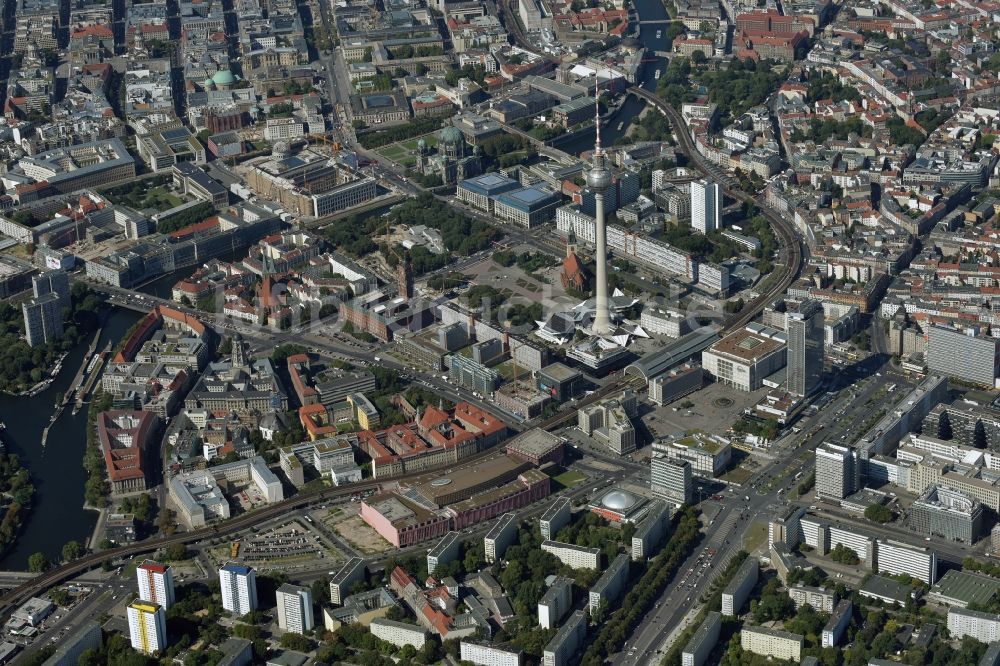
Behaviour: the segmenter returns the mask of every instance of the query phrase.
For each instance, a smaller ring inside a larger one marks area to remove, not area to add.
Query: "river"
[[[667,22],[645,25],[640,25],[639,42],[646,50],[645,62],[640,74],[638,82],[640,86],[649,90],[656,90],[656,70],[665,71],[667,62],[665,58],[655,57],[655,51],[668,51]],[[602,143],[605,147],[612,146],[617,139],[626,134],[631,124],[638,116],[645,106],[646,102],[631,94],[602,128]],[[637,13],[642,21],[669,21],[670,18],[661,0],[633,0]],[[575,155],[594,149],[594,133],[592,129],[564,143],[560,143],[555,146],[568,153]],[[657,31],[662,31],[659,40],[656,36]],[[620,132],[618,129],[619,123],[624,123]]]
[[[86,443],[86,408],[73,417],[70,409],[66,410],[51,428],[45,449],[41,448],[41,435],[54,410],[56,395],[66,392],[84,358],[90,340],[70,352],[59,375],[48,389],[33,397],[18,397],[0,394],[0,417],[7,425],[5,436],[9,451],[16,453],[29,471],[36,490],[32,509],[16,542],[0,561],[0,569],[26,569],[29,555],[40,551],[55,562],[60,558],[63,544],[73,538],[84,543],[90,538],[98,514],[83,509],[85,474],[82,464]],[[97,348],[102,350],[109,340],[117,342],[139,317],[138,313],[116,309],[109,316]]]

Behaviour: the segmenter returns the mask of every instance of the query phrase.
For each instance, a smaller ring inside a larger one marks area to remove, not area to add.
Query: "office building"
[[[651,481],[651,488],[652,492],[679,505],[692,502],[692,467],[689,461],[681,459],[672,459],[663,453],[656,453],[650,458]]]
[[[330,602],[336,605],[340,605],[347,596],[354,585],[364,580],[366,575],[366,567],[363,560],[359,557],[352,557],[335,573],[330,577]]]
[[[849,625],[852,615],[852,602],[848,599],[844,599],[837,604],[822,631],[821,639],[823,648],[833,647],[837,646],[844,632]]]
[[[151,560],[147,560],[136,568],[138,587],[138,598],[141,600],[156,603],[162,606],[167,611],[175,600],[173,573],[171,567],[160,564]]]
[[[544,629],[555,628],[572,606],[572,593],[573,579],[566,577],[557,577],[542,596],[537,605],[538,623]]]
[[[934,584],[937,578],[937,556],[935,552],[927,548],[890,540],[879,540],[877,544],[877,572],[895,575],[906,574],[929,585]]]
[[[823,373],[825,332],[824,325],[824,311],[819,301],[805,300],[800,303],[796,312],[787,312],[786,331],[788,340],[787,347],[787,373],[786,387],[788,392],[794,396],[807,396],[812,394],[819,388]]]
[[[587,631],[587,615],[582,611],[575,611],[561,627],[551,641],[545,646],[542,656],[542,666],[570,666],[575,663],[572,658],[583,644]]]
[[[713,344],[702,352],[702,365],[705,371],[719,382],[743,391],[751,391],[762,387],[764,380],[786,366],[786,336],[784,332],[757,324],[750,324],[745,328],[738,330]]]
[[[759,563],[755,557],[749,556],[742,564],[722,593],[721,608],[723,615],[734,617],[738,615],[758,579]]]
[[[439,566],[447,564],[458,558],[460,552],[461,544],[458,532],[450,531],[434,546],[428,550],[426,558],[428,575],[433,575]]]
[[[585,434],[606,445],[617,455],[626,455],[636,451],[636,432],[631,420],[637,413],[637,400],[634,392],[628,389],[618,398],[606,399],[597,403],[581,407],[578,411],[578,428]]]
[[[283,631],[301,634],[311,631],[314,625],[312,595],[309,588],[286,584],[282,584],[276,592],[278,625]]]
[[[782,660],[790,660],[796,663],[800,661],[804,639],[801,635],[759,627],[753,627],[743,626],[741,633],[741,646],[743,650],[759,655]]]
[[[704,371],[700,366],[691,368],[684,368],[674,371],[650,377],[647,386],[649,400],[659,406],[663,406],[680,399],[689,394],[702,388],[705,375]]]
[[[940,536],[946,539],[971,544],[975,542],[983,532],[985,520],[985,507],[975,498],[961,491],[942,485],[930,485],[912,505],[909,520],[910,527],[920,534]]]
[[[983,643],[988,643],[1000,640],[1000,615],[972,610],[957,608],[948,609],[947,626],[952,639],[959,640],[966,636],[970,636]]]
[[[130,634],[131,647],[142,654],[152,655],[166,648],[166,613],[160,604],[137,600],[129,604],[127,608],[127,616]]]
[[[691,470],[693,475],[711,479],[722,474],[730,464],[732,456],[732,444],[722,436],[712,435],[699,431],[694,431],[682,436],[669,436],[653,442],[653,455],[662,454],[673,460],[687,460],[691,465]]]
[[[718,642],[722,621],[720,612],[710,611],[706,616],[684,648],[681,654],[682,666],[702,666]]]
[[[544,540],[541,549],[552,554],[563,563],[575,569],[600,569],[601,550],[597,548],[591,548],[550,540]]]
[[[966,382],[990,388],[994,388],[1000,365],[1000,339],[970,331],[966,332],[930,324],[927,328],[927,337],[928,341],[926,357],[928,370],[938,374],[959,379]]]
[[[418,650],[422,648],[428,637],[428,631],[417,625],[400,622],[380,617],[372,619],[369,625],[369,630],[373,636],[390,643],[400,648],[409,645]]]
[[[818,497],[834,499],[844,499],[858,490],[860,486],[860,467],[858,462],[857,453],[853,448],[828,443],[824,443],[815,449],[815,492]]]
[[[721,190],[718,184],[707,180],[701,180],[690,183],[691,207],[691,228],[703,234],[709,234],[721,228],[722,200]]]
[[[489,564],[493,564],[501,559],[508,546],[512,544],[517,536],[517,522],[515,513],[505,513],[496,522],[484,538],[485,561]]]
[[[607,609],[613,609],[615,603],[624,590],[627,583],[630,570],[630,558],[628,554],[623,553],[618,555],[591,588],[588,593],[588,603],[589,611],[592,617],[603,607]]]
[[[550,462],[558,464],[562,462],[564,453],[564,442],[562,438],[540,428],[534,428],[520,434],[508,441],[505,447],[507,456],[528,462],[536,466],[540,466]]]
[[[569,498],[559,498],[550,505],[542,515],[539,522],[541,533],[543,539],[553,539],[563,527],[569,523],[571,518],[571,503]]]
[[[223,608],[238,616],[245,615],[257,609],[257,592],[255,571],[250,567],[230,563],[223,566],[219,571],[221,592]]]

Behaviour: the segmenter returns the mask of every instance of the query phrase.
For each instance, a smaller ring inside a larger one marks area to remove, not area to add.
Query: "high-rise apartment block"
[[[131,646],[138,652],[149,655],[155,654],[166,647],[166,615],[162,606],[158,604],[140,600],[135,600],[127,608],[127,615],[130,633]]]
[[[721,228],[722,196],[719,185],[707,180],[699,180],[691,183],[691,225],[694,230],[707,234]]]
[[[138,599],[159,604],[166,610],[175,602],[175,593],[172,569],[168,566],[163,565],[151,560],[145,560],[136,570],[138,589]]]
[[[824,325],[824,313],[821,303],[811,300],[806,300],[800,303],[797,311],[787,313],[787,391],[796,396],[809,396],[819,388],[823,373],[825,332]]]
[[[283,583],[276,592],[278,624],[283,631],[303,634],[313,629],[313,607],[311,591],[307,588]]]
[[[256,576],[255,571],[250,567],[230,563],[223,566],[219,571],[221,592],[223,608],[238,616],[244,615],[257,609],[257,599]]]
[[[27,342],[32,347],[51,342],[63,335],[63,325],[62,310],[70,306],[70,291],[68,275],[64,271],[54,270],[37,275],[32,278],[33,299],[21,304]]]

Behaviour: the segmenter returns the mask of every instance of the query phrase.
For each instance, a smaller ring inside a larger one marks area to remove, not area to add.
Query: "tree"
[[[33,573],[40,573],[45,571],[49,568],[50,564],[48,560],[44,554],[40,552],[37,552],[29,556],[28,563],[29,571]]]
[[[75,540],[69,540],[62,548],[62,557],[65,562],[70,562],[80,557],[83,553],[83,548],[80,543]]]
[[[300,634],[288,632],[283,634],[280,640],[281,647],[302,652],[308,652],[312,649],[313,643],[311,640]]]
[[[165,507],[159,511],[156,523],[157,527],[166,535],[171,535],[175,533],[177,528],[176,521],[176,515],[174,511]]]
[[[883,523],[890,522],[893,518],[893,512],[887,506],[880,504],[875,504],[866,508],[864,514],[865,518],[874,522]]]
[[[311,586],[312,597],[314,602],[322,606],[329,602],[330,598],[330,594],[329,581],[328,577],[323,577],[314,581]]]
[[[703,64],[707,61],[707,57],[705,53],[701,49],[697,49],[691,53],[691,60],[695,65],[699,65]]]
[[[836,562],[843,564],[854,565],[858,564],[860,560],[855,552],[843,544],[839,543],[829,552],[830,559]]]

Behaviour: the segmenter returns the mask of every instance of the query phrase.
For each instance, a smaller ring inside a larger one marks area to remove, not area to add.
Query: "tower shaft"
[[[607,335],[611,333],[611,323],[608,299],[607,266],[607,247],[606,224],[604,205],[604,192],[595,192],[595,213],[596,257],[595,316],[593,324],[593,331],[599,335]]]

